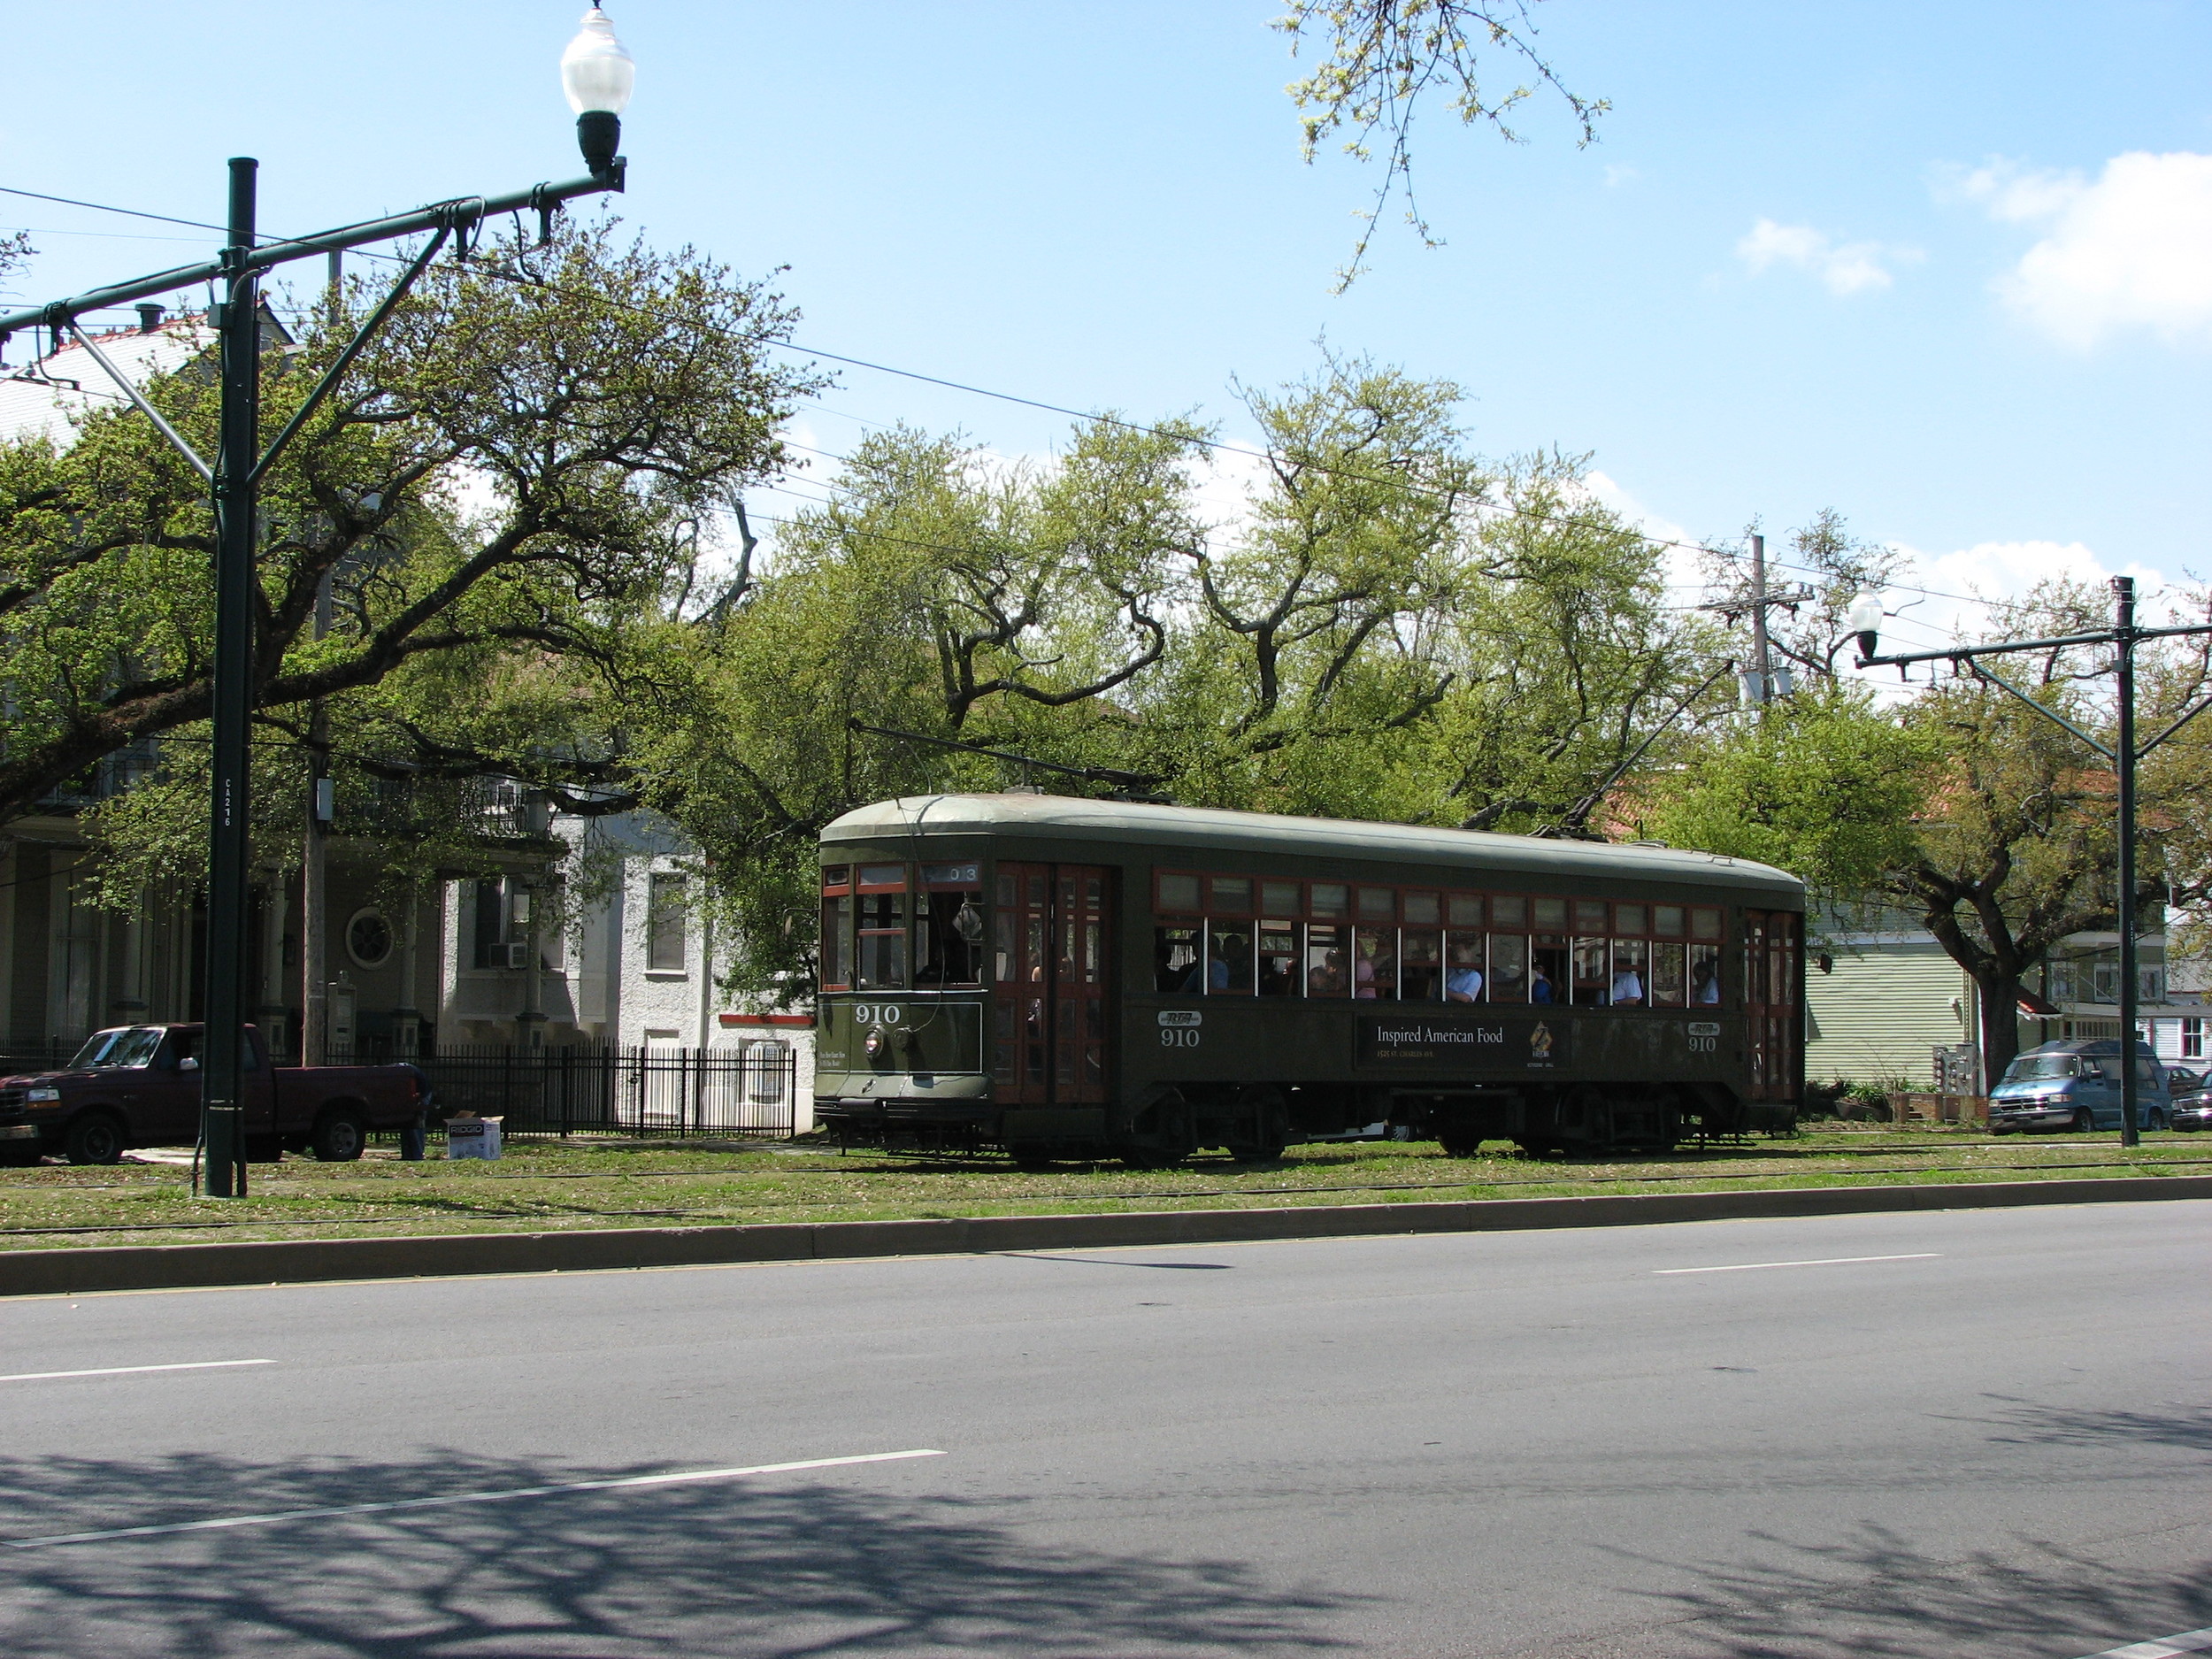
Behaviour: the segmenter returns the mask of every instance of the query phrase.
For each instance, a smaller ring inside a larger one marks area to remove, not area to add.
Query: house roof
[[[28,365],[0,373],[0,442],[44,437],[64,448],[73,442],[79,425],[97,410],[127,406],[128,399],[84,347],[73,337],[63,348]],[[101,352],[136,386],[180,368],[212,345],[216,336],[200,316],[188,315],[165,322],[150,333],[133,326],[93,334]]]

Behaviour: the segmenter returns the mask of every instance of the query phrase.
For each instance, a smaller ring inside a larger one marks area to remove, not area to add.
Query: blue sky
[[[2212,499],[2206,380],[2212,345],[2212,6],[2168,0],[1803,5],[1546,0],[1540,42],[1572,85],[1616,104],[1586,150],[1557,106],[1532,102],[1520,148],[1429,114],[1416,152],[1425,211],[1448,245],[1435,252],[1386,224],[1366,276],[1345,296],[1329,291],[1374,178],[1347,160],[1302,166],[1274,1],[776,5],[623,0],[609,8],[641,65],[624,145],[634,164],[625,216],[661,244],[692,243],[750,273],[782,265],[805,343],[1071,407],[1213,413],[1240,432],[1230,384],[1302,374],[1326,342],[1463,383],[1475,442],[1494,454],[1551,445],[1591,453],[1610,491],[1659,527],[1723,538],[1756,514],[1777,531],[1832,504],[1863,533],[1915,549],[1929,588],[2001,591],[2042,573],[2131,569],[2161,585],[2212,567],[2200,543]],[[0,183],[194,218],[219,218],[225,156],[263,159],[265,224],[294,230],[574,172],[572,135],[553,65],[582,8],[572,0],[173,4],[80,0],[18,41],[36,63],[0,111]],[[808,418],[809,442],[837,449],[873,420],[955,426],[1007,453],[1045,450],[1066,428],[1061,417],[855,368]],[[42,257],[16,289],[38,300],[189,256],[190,244],[118,239],[188,232],[0,196],[0,224],[34,227]]]

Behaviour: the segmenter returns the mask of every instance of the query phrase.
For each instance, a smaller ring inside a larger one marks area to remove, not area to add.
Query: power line
[[[1110,425],[1144,435],[1177,437],[1210,450],[1264,462],[1275,458],[1270,452],[1187,433],[1176,433],[1109,413],[1084,410],[861,358],[759,334],[748,334],[702,323],[698,326],[728,338],[749,341],[776,349],[1094,423]],[[1614,522],[1578,518],[1478,498],[1472,509],[1572,528],[1617,532],[1624,528],[1651,545],[1732,559],[1736,555],[1703,542],[1659,535]],[[226,234],[223,226],[0,186],[1,193]],[[598,294],[573,289],[480,264],[483,273],[578,299],[645,314],[645,309]],[[1332,476],[1346,472],[1365,482],[1386,482],[1407,490],[1448,499],[1455,494],[1400,478],[1384,478],[1351,469],[1309,464],[1313,471]],[[1884,588],[1993,609],[2001,602],[1891,580]],[[1769,562],[1777,567],[1824,578],[1833,575],[1816,567],[1777,558]],[[401,256],[362,250],[370,258],[404,264]],[[825,411],[868,425],[876,424],[815,403]],[[844,462],[849,458],[796,444],[789,445]]]

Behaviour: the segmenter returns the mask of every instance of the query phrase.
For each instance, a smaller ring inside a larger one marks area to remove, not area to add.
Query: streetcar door
[[[1107,1009],[1105,1003],[1110,940],[1109,876],[1104,867],[1057,865],[1056,918],[1055,1099],[1061,1103],[1101,1104],[1106,1100]]]
[[[1801,1060],[1801,1033],[1799,1002],[1801,978],[1801,918],[1793,913],[1747,911],[1744,918],[1745,1017],[1750,1049],[1752,1099],[1783,1102],[1793,1098]]]
[[[1106,1098],[1108,1011],[1105,1000],[1111,949],[1109,872],[1103,867],[1003,863],[997,865],[993,1002],[992,1073],[998,1102],[1013,1104],[1102,1104]]]
[[[1001,1103],[1048,1104],[1050,1099],[1050,1036],[1052,956],[1051,906],[1053,870],[1048,864],[1002,863],[997,865],[995,913],[992,1065],[995,1095]]]

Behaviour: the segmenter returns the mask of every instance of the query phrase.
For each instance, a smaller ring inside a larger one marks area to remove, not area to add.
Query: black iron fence
[[[788,1138],[795,1131],[798,1070],[796,1051],[785,1044],[754,1043],[742,1049],[580,1047],[539,1049],[457,1048],[412,1059],[430,1079],[440,1120],[465,1111],[504,1119],[503,1133],[508,1138],[589,1133],[732,1138]]]

